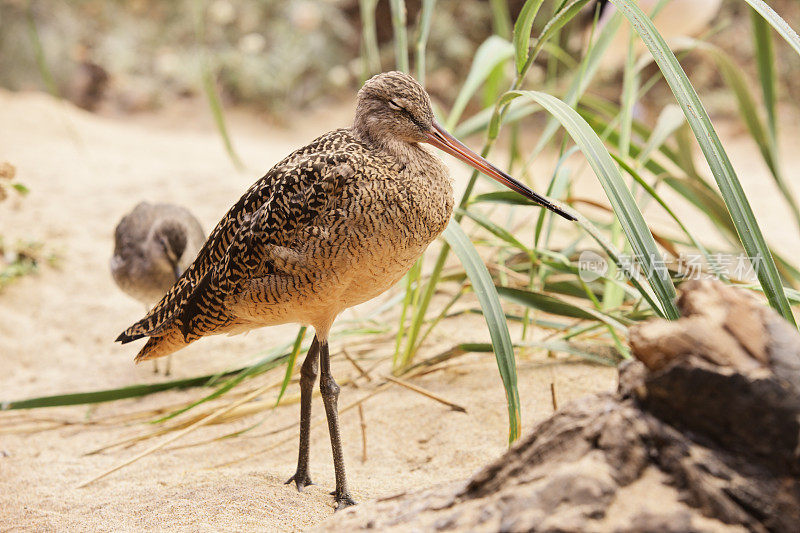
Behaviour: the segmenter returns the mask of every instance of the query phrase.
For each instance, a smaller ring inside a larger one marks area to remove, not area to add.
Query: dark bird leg
[[[337,510],[356,504],[348,492],[340,435],[337,404],[340,388],[331,374],[328,343],[326,339],[320,346],[321,373],[320,378],[320,389],[326,411],[332,448],[336,482],[335,498]]]
[[[298,463],[296,472],[286,483],[295,482],[298,491],[302,491],[305,486],[313,485],[309,473],[309,449],[310,427],[312,397],[314,385],[318,374],[318,366],[320,347],[316,335],[301,368],[300,386],[301,390],[301,409]]]

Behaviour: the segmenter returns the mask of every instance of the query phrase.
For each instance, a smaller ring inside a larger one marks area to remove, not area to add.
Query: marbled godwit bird
[[[259,327],[293,322],[314,326],[315,337],[301,369],[301,417],[299,455],[296,473],[289,479],[300,490],[311,483],[308,459],[312,390],[319,370],[320,388],[327,416],[335,469],[337,509],[354,504],[347,487],[339,431],[337,408],[339,389],[330,371],[328,334],[335,317],[345,309],[371,299],[395,284],[446,226],[453,208],[453,193],[446,166],[420,143],[429,143],[462,160],[532,200],[570,220],[574,218],[468,149],[434,121],[429,96],[413,78],[398,71],[373,76],[359,92],[354,126],[327,133],[282,160],[250,188],[222,219],[189,269],[150,313],[119,336],[122,343],[149,336],[136,361],[167,355],[204,336],[222,333],[236,333]]]
[[[176,205],[141,202],[129,213],[122,218],[115,229],[115,244],[114,253],[110,261],[110,268],[114,280],[123,291],[145,305],[148,310],[162,298],[185,270],[189,267],[205,241],[205,235],[199,222],[187,209]],[[170,361],[168,357],[165,374],[170,374]],[[158,371],[154,360],[154,371]]]

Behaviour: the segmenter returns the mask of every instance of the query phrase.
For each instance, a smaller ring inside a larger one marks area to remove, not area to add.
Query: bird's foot
[[[312,481],[308,472],[300,472],[299,470],[284,483],[286,484],[295,483],[298,492],[303,492],[303,490],[306,486],[315,485]]]
[[[339,511],[348,507],[357,505],[357,504],[350,495],[348,491],[343,494],[338,494],[338,491],[334,491],[330,493],[335,496],[335,500],[336,504],[335,511]]]

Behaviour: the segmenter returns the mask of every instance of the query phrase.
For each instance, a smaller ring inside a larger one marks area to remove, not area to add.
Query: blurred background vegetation
[[[323,105],[338,96],[351,94],[370,73],[395,68],[390,1],[326,0],[178,0],[169,2],[154,0],[0,0],[0,86],[13,90],[46,90],[64,97],[86,109],[113,112],[153,111],[177,99],[202,95],[201,71],[206,60],[223,103],[252,106],[279,117],[291,108]],[[452,105],[480,44],[493,34],[508,39],[525,0],[438,0],[430,22],[425,83],[430,93],[447,108]],[[740,1],[730,0],[706,30],[709,41],[722,47],[755,75],[752,40],[740,38],[749,31],[748,6]],[[592,2],[559,35],[559,59],[578,62],[585,48],[586,31],[592,20]],[[788,99],[800,98],[800,77],[789,75],[800,70],[800,59],[781,41],[777,47],[777,73],[785,89],[781,96]],[[379,49],[379,63],[362,61],[362,15],[374,8],[374,33]],[[544,50],[528,77],[530,84],[553,79],[553,69],[568,70],[569,63],[553,63],[554,47]],[[694,85],[706,88],[722,87],[714,69],[703,69],[701,61],[690,60],[684,67],[691,71]],[[800,1],[778,0],[770,3],[787,21],[800,20]],[[422,0],[408,0],[405,5],[412,41],[421,15]],[[541,11],[552,13],[563,2],[546,0]],[[548,20],[537,16],[534,35]],[[611,90],[620,79],[609,76]]]

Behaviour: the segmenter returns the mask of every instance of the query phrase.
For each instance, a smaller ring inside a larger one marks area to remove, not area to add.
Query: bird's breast
[[[342,308],[349,307],[379,295],[397,282],[446,227],[453,209],[452,185],[446,171],[433,166],[430,173],[399,173],[395,176],[364,180],[346,195],[350,200],[343,208],[344,218],[333,239],[341,245],[334,251],[338,258],[334,273],[341,291]]]

